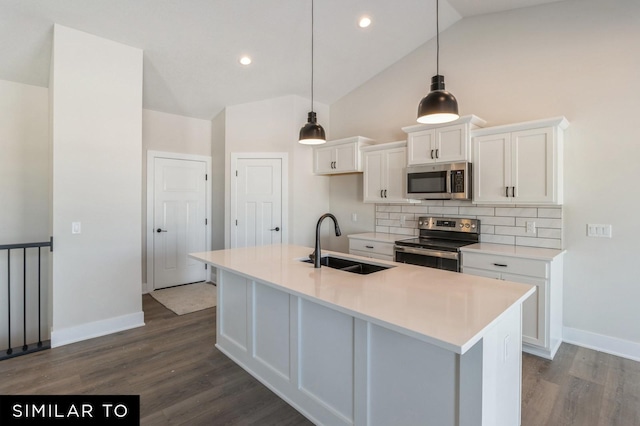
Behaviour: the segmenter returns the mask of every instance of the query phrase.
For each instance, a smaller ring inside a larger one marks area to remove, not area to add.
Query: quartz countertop
[[[380,233],[374,232],[372,233],[364,233],[354,234],[348,235],[348,238],[369,240],[373,241],[382,242],[387,242],[392,243],[396,241],[415,238],[417,237],[413,235],[398,234],[384,233]]]
[[[460,354],[464,353],[483,337],[485,331],[511,307],[521,303],[536,290],[533,286],[412,265],[398,263],[327,251],[323,251],[323,255],[330,254],[339,257],[359,259],[369,263],[388,265],[395,267],[367,275],[361,275],[325,267],[315,269],[312,264],[301,262],[300,258],[307,258],[312,248],[290,245],[271,245],[223,250],[189,254],[191,258],[202,261],[223,270],[227,270],[366,321],[382,326]]]
[[[550,261],[565,252],[564,250],[509,245],[490,243],[479,243],[475,244],[464,246],[459,249],[463,252],[488,254],[492,254],[505,256]]]

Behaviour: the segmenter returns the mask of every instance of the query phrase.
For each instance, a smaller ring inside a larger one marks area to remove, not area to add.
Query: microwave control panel
[[[451,173],[451,183],[452,193],[465,193],[465,181],[464,170],[452,170]]]

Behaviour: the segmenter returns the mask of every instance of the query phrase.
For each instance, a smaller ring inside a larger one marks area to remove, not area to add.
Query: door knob
[[[158,233],[165,232],[169,232],[166,230],[164,230],[160,228],[157,228],[156,232]]]
[[[275,228],[269,230],[272,231],[278,231],[281,229],[279,227],[275,227]]]

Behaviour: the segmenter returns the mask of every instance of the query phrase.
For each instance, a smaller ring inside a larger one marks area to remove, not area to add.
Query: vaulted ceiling
[[[0,0],[0,79],[44,87],[48,86],[53,27],[56,23],[144,50],[144,108],[199,118],[210,119],[226,106],[292,94],[309,98],[311,73],[311,0]],[[315,0],[314,35],[314,96],[317,101],[327,104],[332,103],[435,36],[435,0]],[[440,0],[440,32],[462,18],[552,2],[556,0]],[[373,22],[367,29],[358,28],[357,21],[363,15],[371,16]],[[254,60],[250,66],[239,65],[238,58],[246,53]]]

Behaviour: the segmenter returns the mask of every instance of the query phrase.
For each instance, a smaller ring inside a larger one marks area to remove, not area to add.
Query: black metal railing
[[[49,247],[49,251],[53,251],[53,237],[47,242],[0,245],[0,261],[3,261],[3,251],[6,251],[6,304],[0,307],[5,310],[6,328],[6,338],[1,340],[6,341],[6,349],[0,349],[0,360],[3,360],[51,348],[50,340],[42,340],[43,318],[43,293],[42,274],[43,248]],[[34,276],[35,266],[30,264],[28,269],[27,261],[35,258],[35,254],[33,249],[37,249],[37,280]],[[32,313],[35,309],[35,301],[28,297],[30,292],[36,293],[32,287],[37,284],[37,314]],[[12,319],[19,316],[22,310],[22,329],[18,326],[12,328]],[[12,263],[20,263],[20,253],[21,251],[22,268],[12,271]],[[15,303],[15,298],[20,299],[19,294],[17,298],[15,292],[19,292],[21,286],[22,300]],[[22,346],[12,347],[16,340],[22,340]],[[4,319],[0,317],[0,332],[3,325]],[[0,294],[0,305],[5,298]],[[37,342],[33,342],[37,331]],[[14,296],[12,300],[12,290],[14,290]],[[0,280],[2,277],[2,271],[0,271]],[[23,274],[20,278],[20,269]],[[28,271],[31,276],[28,280]],[[48,316],[44,320],[48,322]],[[33,341],[27,343],[28,339]]]

